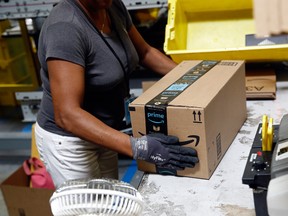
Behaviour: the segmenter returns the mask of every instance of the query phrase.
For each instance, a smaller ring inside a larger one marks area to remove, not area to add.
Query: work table
[[[275,100],[247,100],[247,119],[243,125],[212,176],[209,180],[199,179],[186,177],[164,176],[156,174],[145,174],[138,188],[143,197],[145,204],[143,216],[188,216],[195,215],[216,216],[225,215],[251,216],[255,215],[253,192],[249,186],[242,183],[242,177],[253,141],[259,124],[262,120],[262,116],[265,114],[274,119],[274,124],[278,124],[284,114],[288,113],[288,81],[277,82],[277,91]]]

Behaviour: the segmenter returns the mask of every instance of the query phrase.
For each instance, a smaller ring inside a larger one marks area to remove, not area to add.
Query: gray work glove
[[[177,170],[182,170],[188,167],[194,167],[199,161],[196,150],[192,148],[188,147],[182,147],[180,142],[178,138],[174,136],[167,136],[163,134],[159,133],[153,133],[155,134],[150,134],[137,138],[131,137],[130,140],[132,146],[133,156],[134,159],[143,160],[154,164],[159,167],[172,169]]]

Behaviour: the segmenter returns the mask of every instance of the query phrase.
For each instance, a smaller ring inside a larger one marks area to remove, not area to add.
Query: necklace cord
[[[100,30],[103,35],[103,29],[104,31],[105,24],[107,17],[107,12],[105,8],[105,10],[103,22],[101,28],[101,30]]]

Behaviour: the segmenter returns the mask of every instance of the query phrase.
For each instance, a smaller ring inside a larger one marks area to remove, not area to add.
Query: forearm
[[[130,38],[134,45],[136,49],[140,59],[140,64],[145,67],[161,75],[165,75],[166,74],[174,68],[177,64],[164,54],[157,49],[149,45],[143,38],[138,31],[134,25],[132,25],[128,33]]]
[[[161,75],[165,75],[166,74],[174,68],[177,64],[172,60],[164,54],[160,52],[160,51],[153,47],[150,47],[150,48],[145,54],[142,58],[140,64],[145,67]]]
[[[64,129],[85,140],[102,146],[110,149],[122,154],[132,157],[132,151],[130,141],[130,137],[126,134],[123,133],[108,126],[101,121],[90,114],[84,110],[80,108],[75,108],[74,110],[72,109],[68,112],[62,112],[62,115],[58,117],[57,124]]]

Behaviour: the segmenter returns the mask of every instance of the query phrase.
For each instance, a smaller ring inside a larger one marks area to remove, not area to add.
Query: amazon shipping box
[[[151,173],[169,174],[181,176],[209,179],[237,134],[246,119],[246,99],[245,76],[245,65],[244,61],[230,61],[226,60],[218,61],[184,61],[166,75],[132,102],[129,107],[133,132],[133,136],[139,137],[143,134],[155,133],[155,132],[178,136],[181,141],[191,141],[186,146],[194,148],[198,151],[199,163],[193,168],[189,168],[179,171],[164,169],[153,164],[143,161],[137,161],[138,169],[144,171]]]

